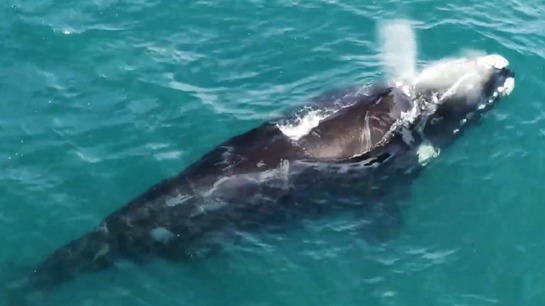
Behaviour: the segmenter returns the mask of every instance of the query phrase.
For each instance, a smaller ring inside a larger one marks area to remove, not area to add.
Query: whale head
[[[440,61],[429,66],[421,71],[414,81],[411,94],[420,106],[423,114],[423,136],[435,146],[440,147],[447,145],[471,123],[475,123],[503,97],[507,96],[513,91],[515,84],[515,73],[509,66],[508,60],[499,55],[485,55],[487,56]]]

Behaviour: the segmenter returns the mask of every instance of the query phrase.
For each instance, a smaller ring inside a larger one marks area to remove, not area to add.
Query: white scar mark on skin
[[[211,200],[196,207],[192,211],[190,215],[191,218],[217,210],[227,205],[228,204],[220,200]]]
[[[467,79],[473,76],[478,75],[474,72],[472,72],[465,75],[459,79],[439,98],[439,100],[443,100],[445,98],[450,96],[455,93],[459,86]]]
[[[95,261],[99,258],[105,255],[109,252],[110,248],[108,244],[103,244],[99,250],[95,255],[93,259],[93,261]]]
[[[189,200],[193,198],[193,196],[191,195],[183,194],[185,195],[179,194],[174,197],[170,197],[165,200],[165,205],[169,207],[174,207],[178,205],[182,204]]]

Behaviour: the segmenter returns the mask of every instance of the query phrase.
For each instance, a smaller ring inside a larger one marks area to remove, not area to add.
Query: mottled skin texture
[[[313,101],[320,107],[328,103],[340,110],[323,121],[307,135],[298,140],[290,139],[279,130],[274,121],[267,122],[243,134],[234,137],[221,144],[174,177],[167,179],[152,187],[107,217],[96,229],[58,249],[41,263],[30,276],[30,284],[33,288],[44,289],[54,287],[75,277],[78,273],[99,270],[109,267],[117,260],[124,258],[158,257],[170,260],[183,260],[196,256],[195,245],[206,242],[207,234],[285,228],[304,219],[325,216],[337,211],[360,211],[363,207],[369,211],[386,211],[385,220],[392,216],[394,227],[399,222],[396,204],[385,205],[383,199],[397,191],[408,186],[422,167],[415,152],[422,140],[421,132],[412,125],[389,135],[388,130],[401,113],[410,109],[412,102],[396,88],[376,86],[367,93],[349,91],[340,97],[332,95]],[[467,115],[474,107],[465,109],[460,106],[442,106],[433,114],[423,115],[419,123],[423,131],[439,145],[451,143],[457,136],[452,134],[452,125]],[[490,81],[490,89],[506,78],[499,72]],[[439,114],[442,119],[435,120],[433,126],[426,123]],[[403,132],[412,134],[408,143]]]

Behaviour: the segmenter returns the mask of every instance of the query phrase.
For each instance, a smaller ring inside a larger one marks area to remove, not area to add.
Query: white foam
[[[418,105],[415,103],[411,109],[407,112],[402,112],[401,114],[401,118],[404,122],[411,123],[415,122],[418,117],[419,113]]]
[[[302,137],[306,135],[315,127],[320,123],[320,121],[326,117],[326,115],[317,110],[313,110],[299,118],[297,118],[295,123],[288,124],[284,125],[278,125],[278,127],[282,132],[284,134],[292,139],[297,140]]]
[[[434,158],[438,156],[440,152],[440,150],[436,148],[428,142],[425,142],[419,146],[417,150],[418,160],[421,165],[425,165]]]

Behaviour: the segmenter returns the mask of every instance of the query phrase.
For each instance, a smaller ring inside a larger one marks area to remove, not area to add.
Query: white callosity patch
[[[506,79],[503,85],[503,87],[498,88],[498,90],[500,93],[500,95],[505,96],[510,95],[512,91],[513,91],[515,86],[515,82],[514,78],[510,77]]]
[[[152,238],[153,239],[158,242],[164,243],[168,243],[175,235],[169,230],[163,227],[158,227],[151,230],[150,234]]]
[[[480,64],[485,65],[496,68],[497,69],[501,69],[507,67],[509,64],[508,60],[501,56],[501,55],[496,54],[492,54],[490,55],[489,55],[478,57],[477,62]]]

